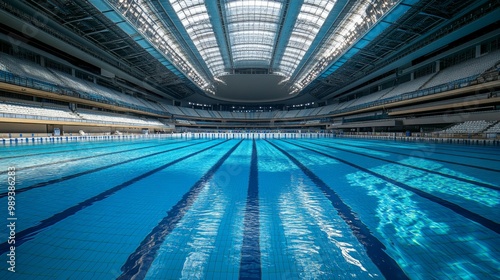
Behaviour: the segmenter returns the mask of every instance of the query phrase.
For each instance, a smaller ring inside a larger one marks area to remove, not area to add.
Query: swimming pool
[[[0,205],[5,226],[0,232],[2,261],[0,279],[259,279],[369,279],[373,278],[406,279],[485,279],[498,277],[500,262],[500,179],[500,151],[499,147],[422,144],[381,141],[338,139],[241,140],[237,139],[139,139],[128,141],[50,143],[0,147],[1,184]],[[15,177],[15,204],[9,217],[9,177]],[[14,233],[14,273],[9,271],[12,254],[9,241]]]

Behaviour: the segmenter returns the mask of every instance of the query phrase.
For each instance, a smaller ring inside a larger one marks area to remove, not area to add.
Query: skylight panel
[[[320,29],[323,25],[334,5],[337,0],[305,0],[302,5],[291,35],[289,42],[286,48],[281,62],[280,63],[280,73],[289,78],[294,72],[315,38]]]
[[[207,9],[203,0],[170,0],[171,5],[176,12],[180,20],[197,49],[210,71],[212,75],[216,77],[224,73],[224,64],[222,60],[222,55],[219,49],[213,47],[217,45],[217,40],[213,32],[213,29]],[[217,49],[218,55],[207,55],[209,54],[213,54]]]
[[[172,63],[192,81],[203,89],[208,89],[211,83],[206,80],[205,72],[200,72],[198,68],[194,65],[191,62],[176,40],[158,18],[148,5],[144,2],[136,0],[109,0],[110,5],[119,13],[147,40]]]
[[[333,61],[337,58],[354,43],[390,10],[398,4],[401,0],[361,0],[356,3],[334,31],[331,34],[319,51],[317,55],[313,57],[312,62],[302,70],[301,74],[296,77],[296,88],[299,89],[303,88],[312,81]]]
[[[281,1],[257,0],[238,0],[236,1],[227,1],[225,5],[226,19],[233,62],[238,62],[248,60],[259,60],[269,66],[272,55],[283,5]]]

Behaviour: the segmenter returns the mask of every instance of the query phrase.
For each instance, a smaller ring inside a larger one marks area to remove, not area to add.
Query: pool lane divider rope
[[[340,196],[313,172],[309,169],[296,158],[282,148],[271,142],[264,140],[267,142],[286,156],[297,166],[301,169],[304,174],[316,185],[330,201],[333,207],[337,210],[338,214],[350,228],[353,234],[361,244],[365,247],[367,255],[380,271],[387,279],[410,279],[404,272],[394,259],[393,259],[387,254],[385,245],[373,235],[368,227],[363,223],[359,217],[340,197]]]
[[[151,154],[138,157],[119,162],[109,165],[104,166],[73,174],[69,175],[43,182],[37,183],[33,185],[27,187],[16,189],[16,195],[34,189],[47,186],[53,184],[61,182],[67,180],[76,178],[81,176],[86,175],[107,169],[135,161],[154,156],[172,151],[181,149],[189,147],[200,144],[206,143],[214,140],[208,140],[210,141],[201,142],[179,147],[158,152]],[[6,197],[8,192],[0,193],[0,198]],[[163,144],[159,146],[171,145],[170,144]]]
[[[45,163],[42,165],[35,165],[18,168],[16,168],[16,172],[17,171],[36,168],[50,166],[48,165],[53,165],[62,163],[79,161],[81,160],[100,157],[105,156],[129,152],[146,149],[163,146],[166,146],[174,144],[183,143],[181,142],[173,142],[171,143],[154,145],[126,150],[112,152],[83,157],[76,158],[72,158],[55,162]],[[4,171],[0,171],[0,175],[8,173],[8,169]]]
[[[22,245],[26,242],[32,239],[39,233],[45,229],[69,217],[99,201],[103,200],[121,190],[168,167],[191,157],[220,145],[230,140],[229,139],[197,151],[172,161],[149,171],[133,178],[116,186],[77,204],[44,220],[41,221],[36,225],[21,231],[16,234],[16,248]],[[10,251],[10,245],[6,242],[0,244],[0,255]]]
[[[463,182],[472,184],[490,189],[499,191],[500,187],[486,183],[476,181],[451,175],[444,173],[411,165],[378,157],[349,150],[340,148],[335,146],[325,145],[307,141],[304,142],[315,145],[328,148],[334,149],[362,156],[375,159],[402,166],[423,171],[425,172],[434,174]],[[292,142],[286,141],[282,140],[290,144],[295,144]],[[358,147],[362,149],[368,149],[364,148]]]
[[[410,186],[378,173],[340,158],[330,155],[308,147],[293,143],[288,143],[301,148],[307,150],[317,153],[335,160],[378,178],[383,180],[396,186],[411,192],[421,197],[438,204],[449,209],[465,218],[477,223],[497,233],[500,233],[500,224],[495,222],[480,215],[464,208],[454,203],[438,197],[426,192],[416,188]]]
[[[229,156],[233,153],[243,140],[241,140],[229,150],[213,165],[167,213],[167,214],[152,230],[143,240],[133,253],[129,257],[121,269],[123,273],[116,279],[144,279],[155,258],[158,251],[166,238],[176,227],[180,221],[189,210],[195,201],[198,195],[212,178]],[[231,140],[229,139],[223,142]]]
[[[248,188],[245,211],[244,218],[243,241],[242,244],[240,265],[239,274],[239,279],[261,279],[261,262],[260,239],[259,201],[258,168],[258,157],[255,138],[252,145],[252,150]]]

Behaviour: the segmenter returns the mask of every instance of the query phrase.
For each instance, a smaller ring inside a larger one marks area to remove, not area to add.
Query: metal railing
[[[465,87],[470,86],[472,82],[477,80],[480,75],[476,75],[452,81],[445,84],[438,85],[430,88],[422,89],[406,93],[383,99],[382,99],[367,103],[345,108],[341,110],[335,111],[331,111],[330,114],[334,114],[348,112],[378,106],[392,103],[411,99],[419,97],[427,96],[448,91]]]

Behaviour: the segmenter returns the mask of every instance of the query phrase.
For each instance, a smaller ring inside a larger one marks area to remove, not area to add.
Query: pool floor
[[[0,279],[385,279],[500,279],[500,148],[493,146],[474,146],[324,138],[320,139],[243,140],[237,139],[147,139],[89,142],[30,144],[0,147],[0,203],[4,224],[0,233],[1,245]]]

